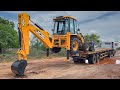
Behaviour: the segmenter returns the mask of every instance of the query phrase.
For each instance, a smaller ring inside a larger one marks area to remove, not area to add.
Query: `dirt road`
[[[120,64],[115,64],[115,63],[117,59],[120,60],[120,50],[118,53],[118,50],[115,56],[116,57],[114,57],[107,59],[102,60],[98,63],[94,65],[90,65],[86,63],[87,64],[74,64],[72,60],[68,61],[64,61],[66,60],[65,57],[54,58],[50,58],[37,60],[31,60],[28,62],[28,66],[26,67],[25,74],[28,77],[24,78],[19,78],[22,79],[119,79],[120,77]],[[11,71],[10,67],[13,62],[3,62],[5,63],[0,63],[0,79],[18,79]]]

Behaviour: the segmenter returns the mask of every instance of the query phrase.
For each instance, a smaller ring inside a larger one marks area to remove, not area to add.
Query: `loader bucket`
[[[18,60],[14,62],[11,66],[11,68],[12,72],[19,76],[25,75],[24,74],[24,72],[27,65],[27,61],[25,60],[19,60],[18,62]]]

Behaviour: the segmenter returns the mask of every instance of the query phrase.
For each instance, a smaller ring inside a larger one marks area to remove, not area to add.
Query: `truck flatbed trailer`
[[[100,62],[98,61],[105,58],[109,58],[114,56],[116,52],[114,49],[108,48],[96,48],[95,51],[86,51],[88,52],[81,51],[76,54],[71,55],[71,56],[73,59],[74,63],[85,63],[85,59],[86,61],[87,59],[89,64],[94,64],[98,62]]]

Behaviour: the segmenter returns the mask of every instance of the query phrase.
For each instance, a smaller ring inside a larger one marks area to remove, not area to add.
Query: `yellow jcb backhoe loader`
[[[83,35],[80,33],[80,29],[78,27],[77,20],[75,18],[68,16],[59,16],[53,19],[54,23],[54,29],[52,29],[53,33],[52,35],[52,39],[50,39],[50,37],[49,33],[45,30],[39,25],[35,23],[31,20],[29,15],[26,13],[21,13],[19,14],[18,15],[18,23],[19,39],[21,46],[21,48],[17,51],[18,59],[11,65],[11,69],[13,73],[20,76],[24,75],[24,71],[27,65],[27,56],[29,53],[29,45],[30,37],[29,32],[30,32],[36,36],[45,46],[47,50],[47,56],[49,56],[49,49],[51,49],[53,53],[57,53],[62,49],[60,48],[65,48],[66,50],[66,56],[68,60],[70,55],[78,53],[80,51],[86,51],[89,47],[89,45],[85,43]]]

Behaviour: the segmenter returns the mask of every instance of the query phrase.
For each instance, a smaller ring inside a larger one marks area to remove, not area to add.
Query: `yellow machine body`
[[[76,33],[75,29],[76,25],[76,19],[72,18],[74,17],[67,16],[57,17],[54,19],[53,19],[55,22],[54,26],[54,31],[57,30],[57,32],[55,32],[51,35],[45,30],[40,26],[32,21],[31,21],[30,16],[26,13],[22,13],[18,14],[18,22],[19,36],[21,48],[17,51],[18,57],[17,61],[16,61],[11,65],[11,69],[13,73],[20,76],[24,75],[24,71],[26,66],[27,66],[27,59],[28,61],[27,55],[29,54],[30,32],[40,40],[44,45],[47,48],[48,52],[50,48],[53,51],[51,52],[58,53],[61,49],[62,48],[66,48],[66,54],[68,60],[70,55],[71,56],[73,52],[76,53],[79,51],[79,47],[83,48],[82,47],[82,46],[84,43],[84,38],[81,33]],[[73,25],[74,29],[73,28],[74,32],[73,34],[73,30],[71,33],[70,25]],[[60,25],[63,25],[64,27],[63,26],[60,32],[59,30],[61,29],[58,29]],[[57,22],[57,29],[55,29],[56,26],[55,25]],[[71,22],[69,21],[73,21],[73,23],[69,23]],[[34,23],[35,24],[31,24],[31,22]],[[69,22],[67,22],[68,20]],[[67,25],[69,26],[66,26]],[[65,29],[66,28],[68,29]],[[76,29],[77,31],[77,28]],[[65,33],[62,33],[63,32]],[[53,37],[50,37],[51,36]]]
[[[22,60],[27,60],[27,56],[29,53],[29,47],[30,37],[29,32],[31,32],[44,44],[46,48],[50,48],[57,47],[66,48],[66,50],[70,50],[70,37],[73,36],[80,39],[82,43],[84,43],[84,39],[80,33],[79,37],[77,34],[72,34],[69,32],[68,32],[64,35],[52,35],[52,41],[50,41],[49,37],[50,35],[47,31],[43,30],[40,29],[31,24],[30,23],[30,16],[26,13],[22,13],[18,15],[19,27],[21,34],[21,49],[19,49],[17,53],[18,55],[18,60],[24,59]],[[71,18],[73,17],[67,16],[62,17],[64,18],[68,17]],[[63,41],[64,41],[64,43],[60,43]],[[58,19],[57,17],[56,19]],[[58,42],[55,42],[56,41]]]

